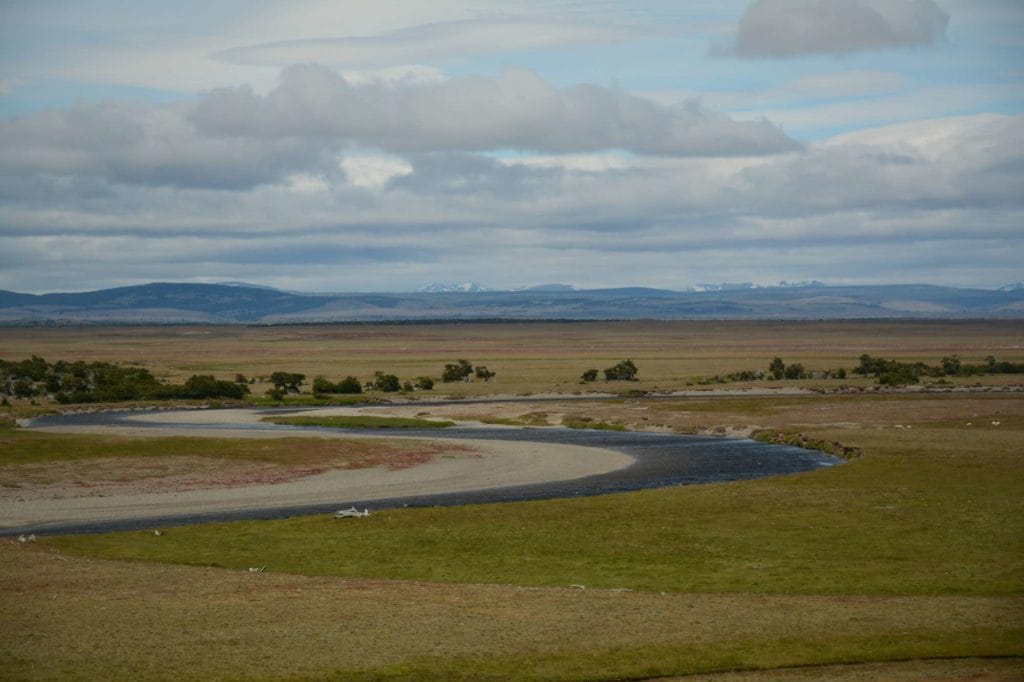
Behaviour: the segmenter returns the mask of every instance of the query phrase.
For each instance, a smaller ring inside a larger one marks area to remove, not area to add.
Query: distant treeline
[[[964,364],[957,355],[943,357],[938,365],[928,365],[922,362],[909,363],[873,357],[865,353],[859,357],[860,364],[852,371],[857,374],[876,377],[879,384],[894,385],[916,383],[923,377],[972,376],[994,374],[1015,374],[1024,373],[1024,364],[998,360],[993,356],[988,356],[982,364]]]
[[[113,402],[135,400],[199,399],[224,398],[241,399],[250,392],[246,384],[216,379],[211,375],[193,375],[180,386],[155,378],[149,370],[136,366],[126,366],[103,362],[59,361],[52,364],[34,354],[30,359],[15,362],[0,360],[0,395],[21,398],[50,397],[61,403]]]
[[[923,362],[905,362],[875,357],[865,354],[860,356],[858,366],[851,370],[853,374],[875,378],[881,385],[901,385],[917,383],[924,377],[940,378],[951,377],[964,377],[997,374],[1015,374],[1024,373],[1024,364],[998,360],[993,356],[989,356],[980,364],[966,364],[956,355],[943,357],[938,365],[929,365]],[[698,380],[700,385],[764,380],[837,379],[846,379],[848,374],[846,369],[807,370],[801,363],[786,364],[780,357],[774,357],[767,370],[744,370],[722,375],[716,375]],[[593,374],[591,380],[596,377],[596,370],[592,370]]]

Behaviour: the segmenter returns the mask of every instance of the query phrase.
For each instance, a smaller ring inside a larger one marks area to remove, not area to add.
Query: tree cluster
[[[798,363],[793,363],[789,365],[785,364],[782,359],[776,356],[769,365],[768,373],[774,380],[789,379],[802,379],[809,378],[809,375],[802,364]]]
[[[318,376],[313,379],[312,387],[314,394],[359,394],[363,392],[363,386],[357,377],[349,376],[338,382],[331,382],[322,376]]]
[[[971,376],[989,374],[1009,374],[1024,373],[1024,363],[1015,363],[997,360],[994,356],[988,356],[982,364],[966,364],[956,355],[943,357],[937,365],[929,365],[923,362],[907,362],[873,357],[867,353],[859,357],[859,364],[852,372],[864,376],[874,376],[881,385],[900,385],[919,382],[922,377]]]
[[[219,380],[211,375],[193,375],[181,385],[170,384],[153,376],[149,370],[138,366],[124,366],[105,362],[59,361],[51,364],[41,357],[34,356],[30,359],[15,362],[0,360],[0,394],[21,398],[49,397],[61,403],[113,402],[139,400],[242,398],[249,393],[248,386],[229,381]]]

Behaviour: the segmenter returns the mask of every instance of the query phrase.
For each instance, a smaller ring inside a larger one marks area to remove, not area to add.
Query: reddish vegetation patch
[[[172,452],[165,456],[131,456],[105,457],[0,467],[0,499],[16,500],[51,499],[174,492],[279,484],[339,469],[348,470],[377,467],[397,471],[429,463],[439,456],[478,457],[470,447],[426,442],[376,442],[327,439],[282,439],[278,441],[252,441],[247,453],[230,452],[223,457]]]

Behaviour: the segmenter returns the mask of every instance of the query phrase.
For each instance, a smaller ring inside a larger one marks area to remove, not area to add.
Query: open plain
[[[178,527],[123,533],[0,541],[0,606],[7,624],[0,642],[0,664],[9,678],[28,678],[646,679],[698,675],[697,679],[1020,679],[1024,672],[1024,412],[1021,375],[957,377],[904,388],[879,388],[865,377],[720,383],[708,379],[735,371],[765,369],[775,355],[815,370],[855,367],[860,354],[933,364],[953,353],[974,364],[989,356],[1024,362],[1024,326],[1019,322],[928,322],[519,323],[352,326],[4,329],[0,333],[0,357],[137,362],[172,380],[198,373],[267,377],[275,370],[368,380],[376,370],[437,378],[444,363],[464,358],[497,372],[490,381],[436,385],[434,392],[376,396],[393,401],[360,408],[372,414],[532,425],[613,425],[626,429],[733,435],[772,434],[846,452],[847,464],[791,476],[565,500],[378,511],[365,518],[339,521],[320,516]],[[41,432],[10,427],[1,432],[4,494],[30,485],[56,496],[102,483],[112,492],[120,461],[128,486],[165,484],[200,464],[231,466],[232,488],[254,485],[260,476],[301,478],[329,466],[398,474],[446,457],[472,458],[475,452],[440,449],[435,440],[404,446],[399,439],[337,439],[343,450],[308,447],[325,439],[278,439],[257,448],[229,433],[176,441],[172,453],[158,431],[119,436]],[[625,357],[637,363],[640,381],[580,383],[581,371],[610,366]],[[6,414],[25,418],[58,407],[13,400]],[[251,384],[258,399],[268,384]]]

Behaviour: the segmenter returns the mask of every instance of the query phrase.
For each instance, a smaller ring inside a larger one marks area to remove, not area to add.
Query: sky
[[[991,289],[1024,279],[1024,3],[1019,0],[694,0],[608,1],[318,0],[0,0],[0,289],[28,292],[79,291],[157,281],[204,282],[243,281],[300,291],[411,291],[435,282],[478,282],[495,289],[553,283],[583,287],[646,286],[680,290],[705,283],[819,280],[828,284],[922,283]]]

